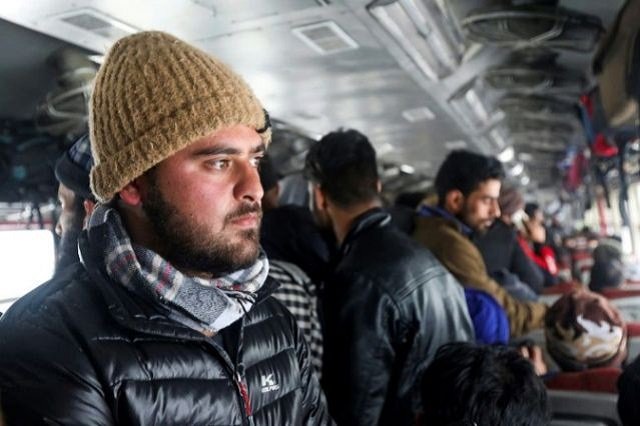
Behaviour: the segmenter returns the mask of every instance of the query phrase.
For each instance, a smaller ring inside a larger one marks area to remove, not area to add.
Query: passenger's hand
[[[545,362],[543,357],[541,348],[537,345],[523,345],[517,348],[522,356],[527,359],[531,362],[537,375],[541,376],[547,373],[548,369]]]

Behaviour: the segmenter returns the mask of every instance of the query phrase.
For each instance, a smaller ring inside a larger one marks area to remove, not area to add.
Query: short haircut
[[[312,145],[306,157],[305,166],[305,177],[320,186],[324,193],[337,205],[344,208],[363,202],[370,201],[378,197],[378,176],[375,150],[366,136],[355,130],[339,130],[330,133],[321,138],[318,142]]]
[[[550,418],[549,406],[545,387],[541,378],[537,376],[531,363],[514,349],[503,346],[482,346],[466,342],[457,342],[444,345],[439,348],[434,359],[425,372],[422,381],[423,420],[425,424],[437,426],[444,425],[510,425],[547,425]]]
[[[502,180],[505,176],[503,167],[499,160],[494,157],[490,157],[464,150],[455,150],[448,155],[438,170],[435,180],[435,185],[438,195],[440,204],[443,203],[447,193],[453,190],[459,190],[466,196],[478,188],[480,184],[490,179],[495,179]]]

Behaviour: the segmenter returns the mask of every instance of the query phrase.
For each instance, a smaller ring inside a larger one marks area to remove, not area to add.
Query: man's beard
[[[78,239],[82,229],[82,222],[80,222],[78,226],[68,230],[66,230],[60,239],[58,247],[58,253],[56,265],[56,270],[61,270],[67,266],[79,262],[78,247]]]
[[[473,211],[471,207],[465,202],[461,213],[456,217],[466,225],[471,228],[474,234],[480,236],[485,234],[489,229],[493,221],[488,219],[486,220],[480,220],[475,223],[472,222],[471,218],[473,218]]]
[[[259,254],[259,229],[253,229],[238,231],[242,241],[235,244],[225,240],[224,233],[214,234],[208,226],[194,221],[190,222],[188,216],[181,214],[175,206],[166,201],[151,178],[147,199],[141,204],[158,238],[162,243],[163,255],[175,268],[186,271],[206,273],[219,276],[251,266],[256,260]],[[225,217],[223,228],[234,219],[250,213],[256,213],[261,216],[262,212],[259,204],[246,203]],[[252,245],[249,251],[245,249],[245,245]]]
[[[76,195],[73,208],[73,213],[70,220],[59,241],[58,246],[56,266],[57,271],[61,270],[69,265],[79,262],[78,245],[78,239],[83,229],[85,213],[81,198]]]

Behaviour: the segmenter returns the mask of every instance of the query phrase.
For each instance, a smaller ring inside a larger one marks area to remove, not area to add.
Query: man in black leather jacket
[[[95,164],[91,170],[91,189],[99,202],[79,240],[82,263],[75,263],[14,304],[0,319],[0,403],[8,424],[82,424],[101,425],[122,424],[237,425],[331,424],[322,392],[310,364],[308,348],[291,315],[270,294],[278,284],[267,277],[268,262],[258,243],[262,194],[257,167],[270,138],[270,120],[245,82],[218,60],[163,32],[143,32],[122,39],[110,50],[97,76],[91,102],[90,132]]]
[[[413,422],[417,392],[416,380],[429,363],[438,347],[447,342],[473,340],[474,336],[462,288],[431,254],[390,224],[390,216],[379,207],[380,182],[378,178],[375,151],[365,136],[354,130],[332,132],[312,146],[306,158],[305,173],[309,179],[315,219],[319,225],[332,229],[340,246],[340,253],[334,273],[327,281],[323,301],[325,328],[325,356],[323,364],[323,382],[331,413],[338,424],[349,425],[409,425]]]

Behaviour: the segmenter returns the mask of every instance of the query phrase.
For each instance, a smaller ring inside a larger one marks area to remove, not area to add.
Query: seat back
[[[604,288],[600,290],[600,293],[609,299],[615,299],[631,297],[636,296],[640,296],[640,288],[634,285],[634,288],[620,287],[616,287]]]
[[[561,390],[595,392],[617,394],[617,381],[621,373],[621,369],[613,367],[600,367],[578,372],[562,372],[555,375],[545,381],[546,386],[550,389]]]
[[[606,393],[587,392],[581,391],[549,390],[548,393],[553,419],[550,425],[559,426],[588,425],[589,426],[617,426],[621,424],[617,411],[617,395]]]

